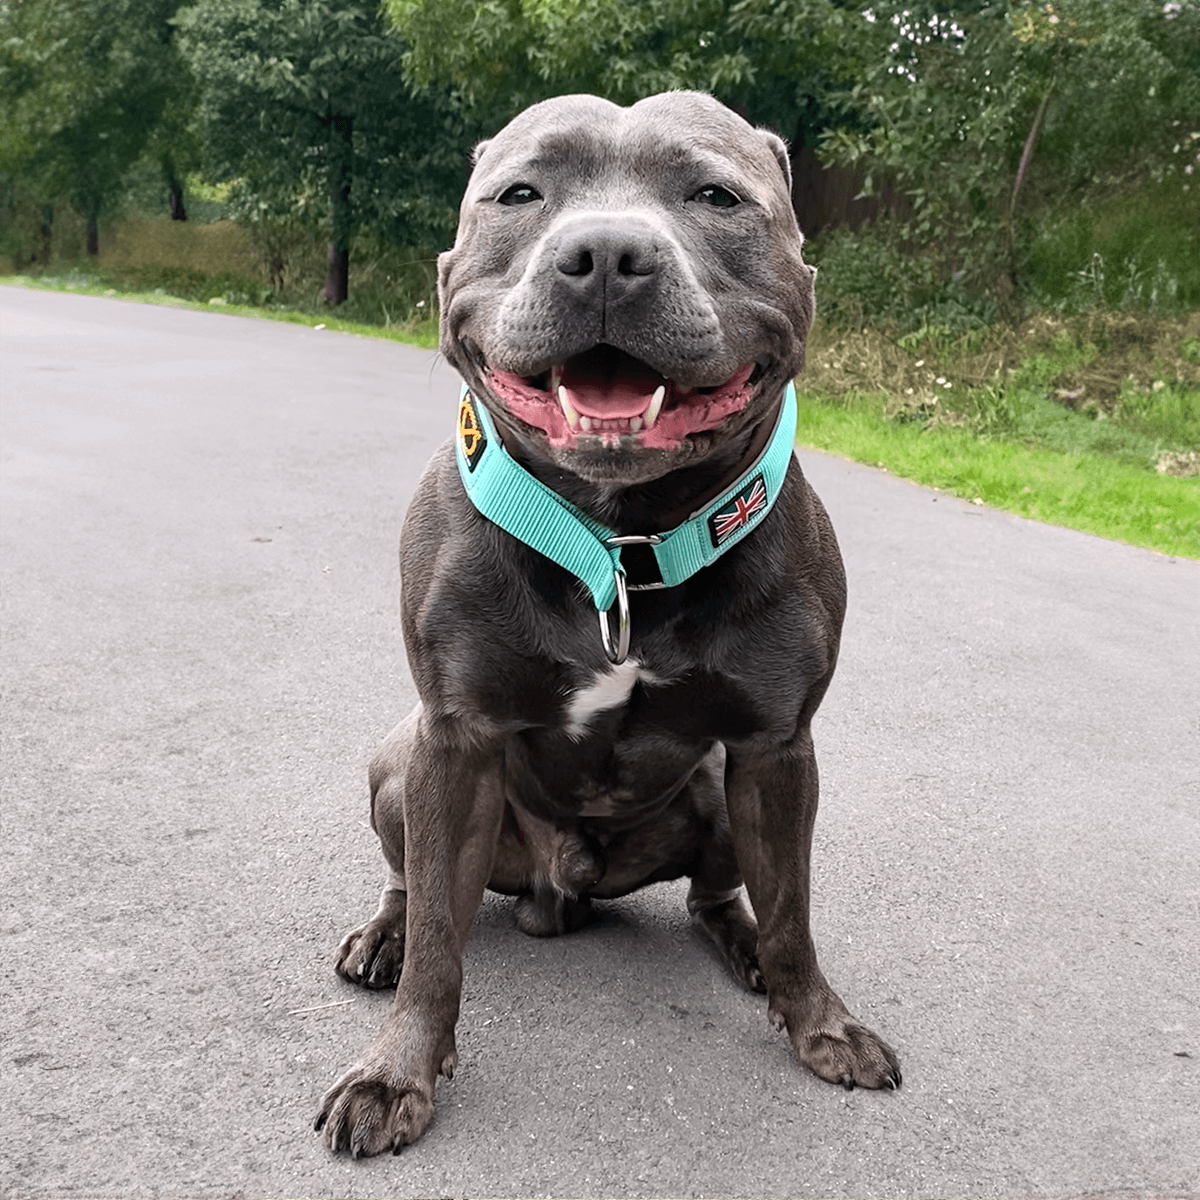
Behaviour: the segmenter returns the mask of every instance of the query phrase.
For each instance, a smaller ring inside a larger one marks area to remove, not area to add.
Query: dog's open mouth
[[[532,378],[490,368],[487,384],[515,418],[542,431],[553,447],[574,447],[580,438],[593,437],[615,446],[624,438],[635,438],[641,447],[657,449],[674,449],[689,435],[714,428],[748,405],[759,370],[754,362],[741,367],[729,380],[715,387],[684,389],[640,360],[612,346],[602,343]]]

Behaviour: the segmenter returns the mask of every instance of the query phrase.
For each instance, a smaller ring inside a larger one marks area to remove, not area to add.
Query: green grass
[[[1046,390],[1018,386],[1010,382],[1009,387],[968,390],[957,407],[977,434],[1072,455],[1104,456],[1138,469],[1151,468],[1164,451],[1180,451],[1200,446],[1200,432],[1195,429],[1200,411],[1200,392],[1164,387],[1152,399],[1130,388],[1110,414],[1102,410],[1077,411],[1050,398]]]
[[[863,397],[856,403],[829,403],[825,398],[802,395],[797,431],[799,443],[862,462],[962,498],[1023,516],[1174,555],[1200,559],[1200,478],[1173,478],[1097,454],[1077,453],[983,438],[966,428],[926,427],[915,422],[897,423],[883,418],[887,396]]]
[[[1105,198],[1074,199],[1040,214],[1036,234],[1029,242],[1023,266],[1023,283],[1031,307],[1067,313],[1088,311],[1095,308],[1185,312],[1200,306],[1200,225],[1195,216],[1200,197],[1188,175],[1173,175],[1157,183],[1145,179],[1136,187]]]
[[[18,275],[0,276],[0,284],[27,287],[43,290],[112,298],[136,302],[264,319],[395,341],[428,349],[437,348],[438,332],[436,318],[429,318],[402,326],[370,324],[344,319],[328,314],[299,311],[281,306],[238,303],[238,291],[227,289],[206,300],[179,296],[162,287],[151,290],[130,290],[112,285],[118,281],[103,273],[82,269],[73,269],[38,275]]]

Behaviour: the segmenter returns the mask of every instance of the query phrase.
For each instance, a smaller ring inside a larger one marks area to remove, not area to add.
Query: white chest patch
[[[644,669],[636,659],[627,659],[626,661],[596,674],[586,685],[578,689],[568,698],[565,733],[573,739],[582,739],[591,720],[597,713],[624,706],[637,683],[653,684],[660,682],[654,674]]]

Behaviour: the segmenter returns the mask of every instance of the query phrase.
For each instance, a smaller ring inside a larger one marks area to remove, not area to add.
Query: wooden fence
[[[792,152],[793,184],[793,200],[801,230],[810,237],[833,227],[856,228],[875,219],[884,212],[903,216],[911,209],[907,198],[888,181],[875,180],[874,195],[862,196],[865,170],[823,165],[817,160],[815,147],[801,146]]]

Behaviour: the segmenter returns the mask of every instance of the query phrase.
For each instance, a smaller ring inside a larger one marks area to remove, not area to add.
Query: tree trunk
[[[49,267],[51,258],[54,208],[52,204],[43,204],[42,213],[39,229],[41,240],[41,260],[43,267]],[[38,258],[35,252],[34,259]]]
[[[1006,232],[1007,274],[1012,290],[1013,310],[1009,317],[1014,325],[1023,316],[1020,298],[1020,286],[1015,221],[1016,203],[1029,166],[1047,109],[1054,83],[1053,78],[1038,106],[1026,139],[1011,193]]]
[[[167,154],[161,158],[161,163],[168,190],[168,202],[171,220],[176,221],[187,221],[187,215],[184,203],[183,184],[178,176],[172,156]]]
[[[99,255],[98,213],[90,208],[86,217],[86,241],[87,253],[89,257],[95,257]]]
[[[327,280],[322,294],[326,303],[334,307],[342,303],[348,298],[349,252],[353,221],[351,191],[353,171],[352,160],[353,118],[348,116],[334,116],[329,118],[329,164],[328,185],[331,205],[332,237],[329,247]]]
[[[342,303],[348,298],[349,247],[339,247],[336,242],[330,242],[328,253],[328,268],[326,281],[322,294],[326,303],[333,307]]]
[[[1014,217],[1017,199],[1022,186],[1045,115],[1053,85],[1043,95],[1035,115],[1024,145],[1010,200],[1009,217],[1010,225]]]

